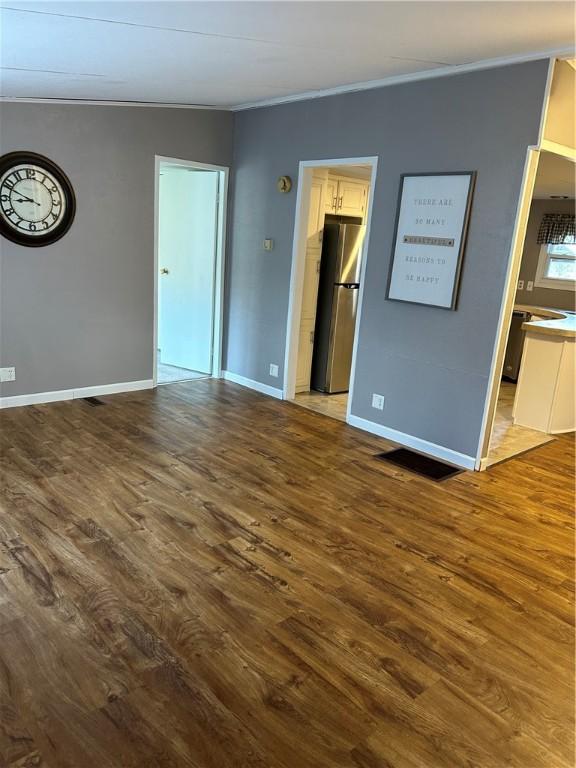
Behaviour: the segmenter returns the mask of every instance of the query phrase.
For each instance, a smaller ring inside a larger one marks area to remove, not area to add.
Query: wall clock
[[[70,182],[62,170],[54,163],[47,158],[33,152],[13,152],[0,157],[0,233],[8,239],[21,245],[34,247],[43,246],[54,242],[63,236],[71,226],[75,213],[75,195]]]

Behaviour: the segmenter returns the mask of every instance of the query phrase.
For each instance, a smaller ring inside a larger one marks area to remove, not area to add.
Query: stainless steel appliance
[[[524,342],[524,332],[522,329],[522,324],[530,319],[531,316],[529,312],[514,310],[513,312],[506,351],[502,376],[504,378],[516,382],[518,378]]]
[[[366,228],[356,220],[343,217],[326,216],[324,228],[312,366],[311,385],[312,389],[328,393],[347,392],[349,385],[359,288],[362,245]]]

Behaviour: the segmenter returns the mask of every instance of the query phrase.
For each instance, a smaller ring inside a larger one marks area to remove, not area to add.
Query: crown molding
[[[0,96],[0,103],[24,103],[87,106],[139,107],[223,111],[235,112],[290,103],[348,93],[376,89],[389,86],[450,76],[513,65],[543,59],[568,59],[570,64],[574,66],[573,60],[576,55],[575,50],[564,48],[547,50],[483,60],[460,65],[450,65],[403,75],[397,75],[375,80],[359,82],[330,88],[304,92],[258,101],[226,106],[134,101],[98,100],[5,96]]]
[[[403,75],[397,75],[375,80],[360,82],[331,88],[312,91],[308,91],[282,97],[231,106],[230,110],[235,112],[272,106],[354,92],[370,90],[390,86],[462,74],[472,72],[497,68],[544,59],[554,59],[558,58],[569,59],[576,55],[574,50],[562,48],[483,60],[460,65],[450,65]]]
[[[0,96],[0,103],[18,103],[49,104],[87,106],[137,107],[201,110],[220,111],[230,111],[230,107],[226,106],[204,105],[171,103],[155,102],[127,101],[74,99],[27,97]]]

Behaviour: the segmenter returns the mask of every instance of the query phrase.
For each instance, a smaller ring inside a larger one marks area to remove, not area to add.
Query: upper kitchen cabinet
[[[368,193],[368,184],[366,183],[349,179],[341,179],[338,184],[338,214],[343,215],[356,216],[360,216],[364,217],[366,213],[366,204]]]
[[[325,209],[326,213],[359,217],[365,218],[367,204],[369,183],[359,180],[339,176],[335,176],[330,174],[327,181],[325,199]]]
[[[338,179],[330,174],[325,182],[325,213],[335,213],[337,208],[338,200]]]

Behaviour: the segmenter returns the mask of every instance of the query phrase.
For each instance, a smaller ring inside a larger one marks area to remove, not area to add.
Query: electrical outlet
[[[7,367],[3,368],[0,368],[0,382],[6,382],[15,380],[15,367]]]
[[[274,247],[274,240],[270,238],[268,238],[263,241],[263,246],[265,251],[272,251]]]
[[[532,281],[528,281],[527,284],[527,291],[533,291],[534,282]]]
[[[270,364],[269,368],[269,372],[270,376],[274,377],[278,377],[279,373],[279,366],[275,364]]]
[[[372,398],[372,407],[376,409],[383,410],[385,400],[384,396],[379,394],[373,393]]]
[[[518,290],[524,290],[524,280],[518,280],[518,284],[517,286]]]

